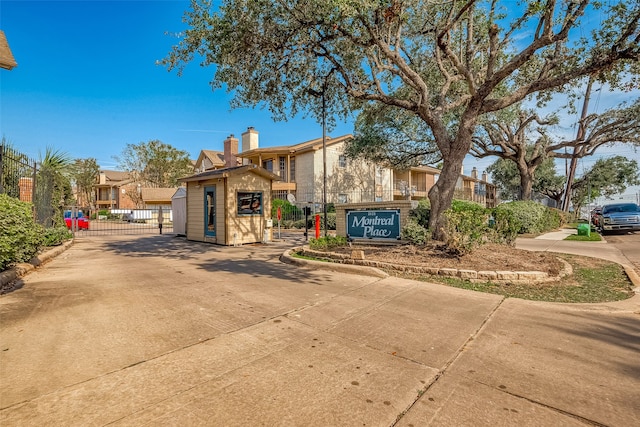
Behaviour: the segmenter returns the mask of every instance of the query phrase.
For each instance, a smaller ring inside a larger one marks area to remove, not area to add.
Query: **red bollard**
[[[318,239],[319,239],[320,235],[320,216],[321,215],[317,214],[315,216],[315,238]]]

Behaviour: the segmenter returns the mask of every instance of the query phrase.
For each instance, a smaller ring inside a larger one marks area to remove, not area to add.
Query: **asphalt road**
[[[632,263],[640,275],[640,232],[631,233],[630,231],[626,233],[608,234],[603,237],[607,243],[612,245],[619,249]]]
[[[0,426],[168,425],[241,426],[487,426],[504,425],[621,426],[640,425],[640,304],[637,298],[609,304],[551,304],[513,299],[408,280],[340,274],[320,269],[297,268],[277,261],[280,254],[295,242],[226,247],[190,242],[169,235],[80,237],[71,248],[23,279],[23,287],[0,298]]]

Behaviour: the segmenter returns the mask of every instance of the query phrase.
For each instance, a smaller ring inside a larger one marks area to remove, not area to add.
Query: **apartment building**
[[[251,126],[241,136],[241,141],[231,134],[224,142],[224,152],[214,152],[219,160],[224,159],[224,167],[233,167],[239,164],[253,164],[258,165],[280,177],[280,181],[274,181],[272,190],[274,197],[285,199],[291,193],[299,203],[317,203],[323,200],[324,182],[324,164],[326,160],[326,190],[328,203],[357,203],[361,202],[421,199],[428,197],[428,192],[437,181],[441,170],[428,166],[418,166],[405,170],[396,170],[361,160],[348,159],[344,152],[346,143],[354,137],[349,134],[333,138],[328,136],[323,144],[322,137],[287,146],[259,147],[259,132]],[[457,184],[456,197],[465,200],[472,200],[488,206],[495,206],[495,186],[487,182],[486,172],[479,179],[475,168],[470,176],[461,175]],[[203,157],[206,150],[202,150],[199,160]],[[204,161],[199,161],[200,168],[205,165]]]

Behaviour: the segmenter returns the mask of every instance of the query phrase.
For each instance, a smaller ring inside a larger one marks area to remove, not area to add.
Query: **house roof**
[[[318,150],[322,148],[323,140],[322,138],[317,138],[297,144],[286,146],[282,146],[259,148],[242,152],[237,154],[237,157],[250,157],[261,154],[270,154],[274,153],[289,154],[295,154],[314,150]],[[326,141],[326,145],[328,146],[347,141],[353,138],[352,134],[348,134],[333,138],[327,136]]]
[[[172,200],[181,198],[185,198],[187,194],[186,193],[186,188],[184,187],[179,187],[175,192],[172,197]]]
[[[119,171],[105,170],[101,170],[100,173],[104,174],[105,176],[106,181],[122,181],[130,179],[130,174],[129,172]]]
[[[257,174],[273,181],[278,181],[282,179],[277,175],[272,173],[265,169],[254,164],[246,165],[207,171],[177,180],[180,182],[190,182],[199,181],[216,178],[225,178],[232,175],[236,175],[248,172],[251,172]]]
[[[0,29],[0,68],[10,70],[18,65],[12,53],[10,48],[6,37],[4,32]]]
[[[176,192],[177,188],[154,188],[142,187],[141,192],[142,200],[147,203],[150,202],[162,202],[171,201],[172,197]]]
[[[209,160],[215,168],[224,167],[225,163],[224,156],[224,152],[220,151],[210,150],[201,150],[199,157],[196,161],[195,165],[201,164],[205,158]]]

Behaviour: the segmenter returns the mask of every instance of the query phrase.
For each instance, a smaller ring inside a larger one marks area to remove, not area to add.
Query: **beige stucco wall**
[[[394,209],[400,209],[400,231],[406,223],[410,210],[417,207],[417,201],[403,200],[397,200],[395,201],[391,201],[367,203],[336,204],[336,234],[339,236],[346,236],[346,212],[352,210],[371,210]]]
[[[187,239],[197,241],[227,245],[262,242],[264,237],[264,231],[267,225],[267,221],[270,217],[271,205],[271,181],[259,175],[250,172],[242,175],[233,175],[227,178],[217,178],[199,183],[199,189],[195,182],[187,182],[187,224],[186,229]],[[237,211],[237,192],[257,192],[262,192],[263,211],[261,215],[238,216]],[[216,236],[206,236],[204,228],[204,193],[205,187],[212,187],[216,186]],[[269,241],[272,229],[269,229]]]

